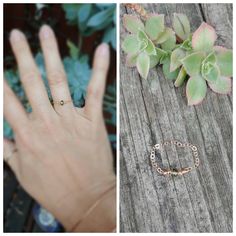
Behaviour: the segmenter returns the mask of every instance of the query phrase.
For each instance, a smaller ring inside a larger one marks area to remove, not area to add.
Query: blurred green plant
[[[112,45],[113,49],[116,49],[116,4],[94,4],[88,3],[90,4],[63,4],[63,9],[65,12],[68,23],[72,25],[78,25],[79,31],[82,36],[89,36],[97,31],[103,30],[104,32],[102,41],[108,43]]]

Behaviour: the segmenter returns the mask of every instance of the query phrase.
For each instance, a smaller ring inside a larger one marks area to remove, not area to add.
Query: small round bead
[[[62,99],[60,102],[60,105],[64,106],[62,105],[64,105],[64,101]]]

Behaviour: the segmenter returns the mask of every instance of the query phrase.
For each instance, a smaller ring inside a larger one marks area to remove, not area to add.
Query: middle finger
[[[44,24],[40,31],[40,39],[45,61],[47,72],[48,80],[53,100],[55,110],[59,112],[59,113],[63,112],[63,114],[69,114],[72,109],[74,108],[71,97],[68,85],[65,71],[61,60],[55,35],[50,27]]]

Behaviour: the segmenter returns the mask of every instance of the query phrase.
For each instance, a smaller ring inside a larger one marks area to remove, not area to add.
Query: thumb
[[[16,146],[14,142],[9,140],[5,138],[4,137],[4,141],[3,156],[4,160],[10,167],[13,171],[14,172],[16,172],[18,168],[19,156],[19,154],[17,150]]]

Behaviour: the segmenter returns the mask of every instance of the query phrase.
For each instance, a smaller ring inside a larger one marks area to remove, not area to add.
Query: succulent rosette
[[[172,29],[165,27],[164,22],[164,15],[158,14],[152,14],[147,17],[145,24],[137,17],[133,15],[125,15],[123,18],[124,26],[129,33],[125,38],[122,44],[122,49],[128,54],[126,61],[127,65],[131,67],[135,67],[136,66],[139,73],[142,78],[147,79],[148,75],[149,69],[154,67],[161,61],[163,61],[167,54],[165,50],[170,50],[175,47],[176,40],[174,32]]]
[[[233,71],[232,66],[232,50],[219,46],[215,46],[215,42],[217,37],[213,27],[204,22],[200,26],[192,35],[191,30],[190,23],[186,15],[175,12],[173,20],[173,29],[164,26],[164,15],[160,14],[149,14],[144,23],[137,16],[131,15],[125,15],[123,19],[125,28],[129,33],[125,38],[122,44],[122,48],[127,54],[126,62],[128,66],[132,67],[136,66],[139,73],[142,78],[147,79],[149,70],[158,64],[162,65],[163,73],[166,79],[175,80],[175,87],[182,86],[187,79],[186,90],[186,94],[188,101],[188,105],[197,105],[205,98],[207,91],[207,85],[213,91],[219,94],[227,94],[231,92],[231,79]]]
[[[194,105],[198,104],[205,98],[207,91],[207,85],[215,92],[221,94],[228,94],[231,90],[232,63],[232,50],[227,49],[223,47],[218,46],[214,46],[217,37],[214,28],[207,24],[208,23],[203,22],[197,30],[193,33],[191,42],[192,44],[192,51],[183,58],[179,60],[183,67],[183,68],[190,77],[187,82],[186,89],[186,93],[189,105]]]

